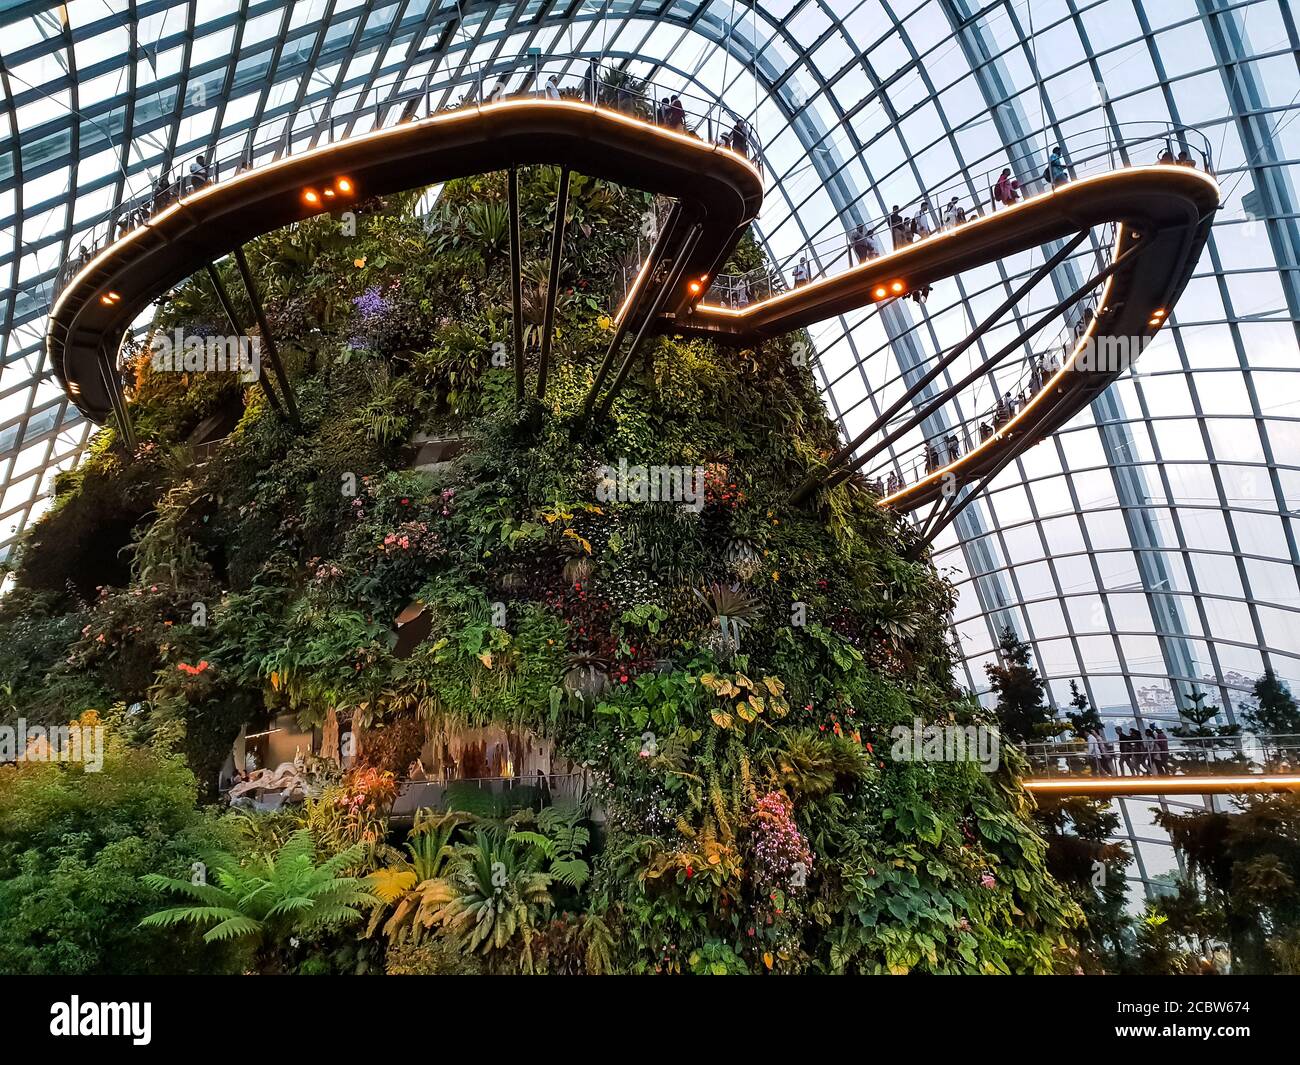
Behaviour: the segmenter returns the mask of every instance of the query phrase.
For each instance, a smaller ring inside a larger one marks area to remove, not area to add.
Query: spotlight
[[[895,294],[900,294],[904,291],[906,286],[902,280],[895,280],[890,285],[890,290]]]
[[[698,295],[701,290],[701,284],[697,281],[691,281],[688,286],[688,288],[692,295]]]
[[[320,196],[314,189],[305,189],[302,195],[303,200],[310,205],[317,205],[320,201]]]
[[[324,196],[327,198],[332,198],[336,195],[334,189],[330,188],[326,188],[324,191]]]
[[[112,291],[100,296],[101,303],[107,306],[111,306],[120,300],[120,295],[113,291]]]
[[[353,185],[349,178],[341,177],[336,180],[336,186],[339,192],[347,194],[353,192]]]
[[[1152,317],[1156,319],[1161,319],[1165,317],[1166,313],[1165,309],[1159,309],[1152,312]]]
[[[884,285],[875,287],[873,294],[876,299],[884,299],[888,294],[888,290]]]

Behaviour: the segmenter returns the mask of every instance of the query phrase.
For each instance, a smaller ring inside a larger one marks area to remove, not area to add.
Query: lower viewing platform
[[[1119,796],[1227,794],[1300,790],[1300,736],[1289,735],[1272,737],[1190,737],[1164,741],[1155,749],[1117,749],[1121,745],[1110,741],[1102,751],[1082,741],[1063,741],[1024,745],[1019,748],[1029,765],[1029,774],[1024,780],[1025,789],[1037,794],[1056,795]]]

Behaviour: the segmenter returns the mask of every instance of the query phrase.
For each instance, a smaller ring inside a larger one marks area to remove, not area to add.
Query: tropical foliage
[[[192,884],[184,861],[151,856],[148,884],[192,899],[143,922],[142,943],[162,925],[202,929],[211,944],[247,942],[259,970],[437,972],[1073,972],[1082,910],[1048,872],[1047,853],[1013,769],[894,757],[890,730],[916,721],[991,726],[994,720],[953,686],[949,629],[954,591],[914,549],[912,530],[855,478],[796,507],[791,490],[840,443],[796,337],[736,350],[668,335],[647,341],[605,419],[582,416],[650,198],[600,182],[576,180],[557,303],[556,341],[547,394],[516,408],[508,265],[502,242],[503,174],[449,182],[427,218],[410,195],[360,204],[353,226],[324,214],[248,247],[296,394],[302,424],[292,426],[232,375],[154,371],[144,350],[132,362],[131,405],[141,443],[131,455],[107,427],[24,543],[0,617],[0,677],[19,711],[34,719],[123,705],[119,742],[155,758],[184,757],[208,788],[239,729],[271,710],[328,732],[345,719],[362,739],[358,762],[338,785],[215,851],[208,885]],[[420,738],[490,725],[540,736],[585,776],[587,805],[445,810],[421,817],[406,835],[390,815],[413,734]],[[523,180],[528,379],[533,381],[556,174],[538,167]],[[671,468],[702,488],[694,500],[643,502],[597,491],[618,464]],[[156,329],[206,329],[223,320],[206,281],[181,284],[159,310]],[[218,415],[235,426],[197,465],[190,447]],[[1023,689],[1027,729],[1043,705],[1032,685]],[[399,637],[397,621],[419,618],[420,638]],[[53,868],[54,839],[32,862]],[[737,254],[759,262],[751,240]]]

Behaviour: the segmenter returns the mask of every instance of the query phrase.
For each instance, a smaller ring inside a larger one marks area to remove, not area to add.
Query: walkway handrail
[[[1226,773],[1242,775],[1266,775],[1272,772],[1294,772],[1300,768],[1300,735],[1290,734],[1266,735],[1245,734],[1194,736],[1166,736],[1151,747],[1152,738],[1143,733],[1141,748],[1121,746],[1131,741],[1106,738],[1105,749],[1089,750],[1087,741],[1060,739],[1048,742],[1015,745],[1035,778],[1053,778],[1115,776],[1149,776]]]
[[[1075,151],[1067,156],[1066,166],[1070,181],[1082,175],[1142,165],[1124,161],[1133,148],[1148,145],[1185,145],[1201,156],[1201,169],[1213,175],[1213,158],[1209,138],[1193,127],[1157,122],[1120,123],[1120,132],[1129,127],[1155,125],[1161,129],[1119,141],[1111,139],[1112,126],[1083,131],[1074,137]],[[787,283],[794,281],[793,272],[801,258],[807,258],[812,278],[825,276],[841,263],[846,267],[854,265],[853,231],[814,240],[767,266],[739,275],[721,275],[715,279],[705,300],[735,306],[728,298],[742,279],[746,282],[749,303],[761,301],[771,295],[772,273],[776,273]],[[952,227],[946,219],[948,204],[941,200],[958,190],[965,195],[955,197],[967,221],[998,209],[990,194],[1002,169],[1011,169],[1015,177],[1015,164],[1003,163],[984,171],[948,179],[901,204],[899,214],[909,221],[924,211],[927,231],[921,240]],[[891,214],[868,216],[862,223],[867,233],[874,234],[888,228]],[[1018,183],[1021,197],[1053,187],[1039,176]],[[1079,155],[1077,138],[1101,132],[1108,134],[1107,138],[1085,143]],[[983,190],[975,199],[969,196],[970,187]],[[875,192],[865,193],[860,203]]]

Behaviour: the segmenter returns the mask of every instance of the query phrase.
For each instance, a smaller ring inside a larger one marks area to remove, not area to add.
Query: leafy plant
[[[170,928],[182,923],[208,928],[203,937],[206,943],[245,938],[251,941],[263,962],[284,949],[292,938],[360,920],[365,910],[379,901],[358,879],[340,874],[362,856],[360,846],[344,851],[318,865],[314,859],[315,843],[307,830],[298,830],[273,857],[253,858],[243,865],[234,854],[218,852],[210,856],[205,867],[215,875],[215,883],[208,882],[203,872],[188,880],[153,873],[142,878],[147,887],[193,898],[196,903],[162,910],[143,919],[141,927]]]

